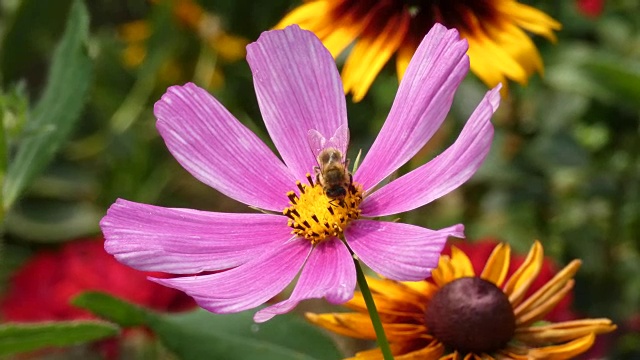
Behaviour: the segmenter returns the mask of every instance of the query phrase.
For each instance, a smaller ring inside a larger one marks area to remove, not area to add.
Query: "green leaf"
[[[148,321],[151,311],[112,296],[105,293],[89,291],[76,296],[72,301],[73,305],[86,309],[99,316],[116,323],[124,327],[128,327],[145,325]]]
[[[68,136],[79,117],[86,101],[92,74],[92,63],[88,56],[86,46],[89,30],[89,16],[86,8],[80,0],[76,0],[72,5],[64,34],[54,53],[47,83],[42,96],[34,108],[23,132],[23,140],[18,147],[15,158],[10,162],[3,189],[4,197],[4,208],[8,210],[21,193],[49,162]]]
[[[8,324],[0,325],[0,355],[6,355],[35,350],[47,347],[61,347],[79,344],[114,336],[119,333],[119,329],[116,325],[100,321],[70,321],[66,322],[56,322],[32,324]]]
[[[46,243],[51,243],[67,241],[71,238],[79,238],[89,236],[99,232],[99,222],[105,211],[94,204],[85,200],[75,202],[51,199],[25,198],[13,207],[11,211],[5,216],[5,232],[27,241]]]
[[[337,359],[342,357],[334,343],[318,329],[293,314],[280,315],[265,323],[257,324],[253,322],[253,315],[257,309],[235,314],[217,315],[201,309],[188,313],[152,318],[150,326],[164,342],[167,347],[184,359],[220,358],[227,359]]]
[[[0,185],[4,184],[8,165],[9,151],[14,136],[21,131],[22,127],[26,121],[28,110],[28,98],[25,88],[24,83],[19,83],[7,91],[0,90]],[[0,207],[0,222],[4,217],[4,208]],[[2,191],[0,191],[0,206],[4,203]]]
[[[263,324],[255,324],[252,317],[256,310],[226,315],[216,315],[200,309],[188,313],[176,314],[161,314],[150,311],[100,293],[83,293],[72,302],[77,305],[124,326],[144,324],[153,330],[165,345],[182,359],[249,359],[258,358],[263,360],[276,359],[280,360],[295,359],[335,359],[342,356],[333,342],[319,329],[314,327],[294,314],[281,315]]]
[[[2,1],[2,21],[0,28],[3,36],[0,54],[0,61],[1,81],[5,86],[18,81],[25,76],[35,79],[42,75],[41,70],[43,53],[50,53],[63,32],[67,15],[71,6],[72,0],[43,1],[39,0],[23,0],[19,1]],[[34,71],[40,73],[34,75]]]

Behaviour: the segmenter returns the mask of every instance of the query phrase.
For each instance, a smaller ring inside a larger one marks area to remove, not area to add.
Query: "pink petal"
[[[278,243],[283,243],[292,237],[286,217],[278,215],[221,213],[207,212],[188,209],[167,208],[137,203],[119,199],[110,208],[100,224],[105,237],[105,250],[121,262],[136,269],[146,271],[159,271],[177,274],[193,274],[205,271],[223,270],[241,265],[252,259],[256,253],[262,252]]]
[[[296,24],[281,30],[263,32],[257,41],[247,46],[247,60],[252,70],[257,99],[268,131],[284,161],[298,179],[303,179],[306,173],[313,173],[313,168],[317,162],[311,151],[307,138],[308,131],[314,129],[326,138],[330,138],[340,126],[347,124],[346,107],[342,84],[336,65],[330,53],[313,33],[300,29]]]
[[[349,246],[358,257],[368,266],[376,272],[387,278],[400,281],[417,281],[429,277],[432,270],[437,267],[440,254],[449,236],[463,237],[464,226],[460,224],[439,230],[432,230],[413,225],[391,222],[386,222],[371,220],[357,220],[352,222],[345,231],[345,237]]]
[[[149,278],[151,280],[163,285],[183,291],[195,299],[199,306],[214,313],[233,313],[253,308],[262,304],[283,290],[293,279],[299,271],[312,248],[307,240],[297,238],[291,241],[272,247],[267,251],[255,252],[255,257],[252,261],[233,269],[219,273],[208,275],[167,279]]]
[[[365,198],[361,206],[363,216],[372,217],[395,214],[411,210],[424,205],[452,191],[468,180],[479,168],[490,150],[494,130],[490,120],[499,105],[500,97],[499,90],[502,85],[498,85],[487,93],[468,121],[455,143],[438,156],[426,164],[389,183]]]
[[[468,45],[466,40],[461,40],[456,29],[449,30],[437,23],[423,40],[415,53],[402,80],[391,110],[378,136],[354,176],[354,181],[362,184],[365,190],[369,190],[409,160],[422,148],[443,122],[451,106],[456,89],[469,70],[469,61],[466,53]]]
[[[289,205],[286,193],[293,189],[296,180],[286,167],[258,137],[236,119],[214,98],[207,91],[189,83],[183,86],[171,86],[154,107],[154,112],[158,120],[157,127],[169,150],[179,163],[196,178],[226,195],[246,204],[273,211],[281,211]]]
[[[344,303],[352,298],[356,282],[356,273],[352,257],[346,246],[337,238],[322,242],[315,247],[304,266],[298,281],[289,299],[258,311],[254,317],[255,322],[264,322],[277,315],[291,311],[301,300],[324,297],[330,302],[336,304]]]

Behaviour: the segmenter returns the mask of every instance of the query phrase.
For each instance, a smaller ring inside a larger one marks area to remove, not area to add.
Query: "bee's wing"
[[[307,138],[311,149],[316,159],[322,150],[324,149],[327,142],[326,138],[317,130],[313,129],[308,131]]]
[[[346,154],[350,138],[348,126],[346,124],[339,127],[331,138],[326,142],[325,147],[333,147],[337,149],[346,157]]]

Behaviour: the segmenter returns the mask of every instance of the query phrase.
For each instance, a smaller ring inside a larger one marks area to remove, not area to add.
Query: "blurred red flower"
[[[5,321],[17,321],[30,322],[35,321],[85,319],[95,317],[88,312],[70,305],[70,299],[84,291],[102,291],[131,302],[157,310],[166,311],[185,310],[195,306],[193,300],[182,292],[162,286],[147,280],[147,275],[163,276],[163,274],[139,272],[119,263],[103,249],[104,239],[91,239],[74,241],[64,244],[59,250],[39,252],[12,276],[5,298],[0,302],[0,310]]]
[[[585,16],[595,18],[600,16],[604,10],[604,6],[605,0],[577,0],[576,3],[579,12]]]
[[[450,245],[454,245],[461,250],[468,256],[472,263],[474,270],[477,274],[481,273],[491,253],[501,241],[491,238],[484,238],[474,242],[464,241],[456,241],[447,244],[444,253],[450,256]],[[526,299],[548,282],[555,276],[559,269],[556,263],[548,257],[545,257],[541,270],[525,296]],[[571,310],[571,306],[573,298],[573,291],[566,296],[558,304],[544,319],[553,322],[558,322],[577,319],[577,315]],[[512,254],[511,260],[507,277],[508,279],[524,261],[527,256],[520,254]]]

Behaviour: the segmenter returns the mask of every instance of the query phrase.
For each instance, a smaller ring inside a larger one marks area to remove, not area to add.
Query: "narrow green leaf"
[[[0,355],[6,355],[35,350],[47,347],[61,347],[79,344],[97,340],[117,335],[120,329],[115,325],[110,323],[99,321],[69,321],[67,322],[53,322],[33,324],[24,324],[12,323],[0,325]]]
[[[28,98],[25,88],[24,83],[19,83],[6,91],[0,90],[0,185],[4,183],[8,165],[9,151],[14,135],[20,132],[26,120],[28,111]],[[0,222],[4,217],[4,208],[0,206]],[[2,191],[0,191],[0,205],[4,203]]]
[[[111,296],[105,293],[88,291],[90,292],[84,292],[73,299],[72,304],[90,311],[94,314],[116,323],[124,327],[128,327],[145,325],[148,321],[151,312],[138,306],[117,298]]]
[[[4,125],[5,121],[6,114],[3,96],[0,93],[1,98],[0,99],[0,184],[4,184],[7,167],[8,159],[7,161],[8,149],[6,131],[6,129]],[[0,207],[0,224],[4,218],[4,207]],[[0,204],[4,203],[3,197],[4,194],[0,190]]]
[[[92,63],[88,56],[86,46],[89,30],[89,16],[86,8],[81,0],[76,0],[72,5],[64,34],[54,53],[47,84],[41,97],[33,110],[22,135],[23,139],[19,145],[15,157],[10,163],[3,188],[5,209],[9,209],[23,190],[48,163],[68,136],[79,117],[87,96],[90,85],[92,72]]]
[[[119,324],[125,326],[144,324],[153,330],[165,345],[182,359],[224,359],[228,360],[241,359],[281,360],[296,359],[312,360],[341,358],[341,355],[334,343],[321,331],[294,314],[281,315],[263,324],[255,324],[252,317],[256,310],[226,315],[216,315],[201,309],[186,313],[176,314],[160,314],[125,302],[102,293],[84,293],[75,299],[73,303]]]

